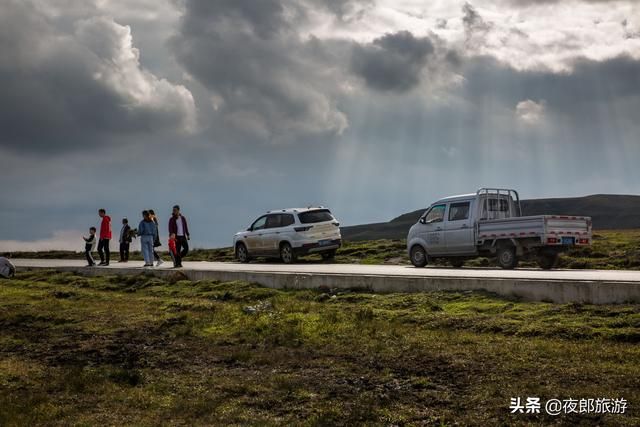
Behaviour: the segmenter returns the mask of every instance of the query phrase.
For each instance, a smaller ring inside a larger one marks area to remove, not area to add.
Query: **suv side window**
[[[460,202],[456,203],[452,203],[450,204],[448,220],[450,221],[454,221],[467,220],[469,217],[470,206],[470,202]]]
[[[296,222],[295,221],[293,214],[281,214],[281,226],[284,227],[292,225]]]
[[[279,214],[271,214],[267,216],[266,223],[266,227],[264,227],[268,229],[273,228],[277,228],[281,227],[281,215]]]
[[[446,205],[442,204],[443,205],[437,205],[432,207],[427,214],[425,218],[425,223],[443,222]]]
[[[263,216],[259,218],[252,224],[251,229],[253,231],[261,230],[265,228],[266,224],[267,216]]]

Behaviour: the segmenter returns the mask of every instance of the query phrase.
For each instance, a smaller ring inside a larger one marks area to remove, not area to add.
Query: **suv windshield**
[[[331,221],[334,219],[330,211],[325,209],[326,210],[316,210],[299,213],[298,216],[302,224],[318,223],[321,222]]]

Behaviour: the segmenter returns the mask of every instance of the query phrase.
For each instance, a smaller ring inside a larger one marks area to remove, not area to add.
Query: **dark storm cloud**
[[[251,134],[261,139],[272,140],[291,139],[301,135],[328,134],[340,134],[347,126],[346,117],[334,104],[330,95],[337,92],[334,63],[322,61],[331,55],[317,39],[301,39],[298,26],[306,19],[304,4],[295,1],[271,0],[256,3],[248,0],[233,1],[187,0],[179,33],[169,43],[177,59],[194,78],[211,92],[216,104],[216,115],[226,127]]]
[[[353,72],[362,77],[368,86],[377,90],[404,92],[411,89],[419,84],[421,74],[429,58],[435,52],[435,47],[429,38],[417,38],[407,30],[393,34],[388,34],[367,45],[357,46],[354,49],[351,66]]]
[[[186,11],[184,23],[181,28],[182,32],[188,35],[199,36],[209,31],[221,32],[214,29],[215,26],[228,24],[227,30],[246,31],[262,38],[268,38],[278,33],[289,29],[291,23],[285,15],[285,8],[281,0],[262,0],[258,2],[251,0],[187,0],[185,5]],[[297,14],[301,12],[293,7],[290,9]]]
[[[72,33],[59,30],[32,2],[8,0],[3,6],[0,16],[0,146],[17,150],[38,151],[64,151],[103,141],[110,137],[118,137],[183,127],[193,113],[193,100],[187,90],[157,78],[139,67],[135,50],[130,46],[130,30],[104,17],[87,19],[76,22]]]
[[[374,5],[375,1],[373,0],[320,0],[319,3],[321,4],[341,20],[347,21],[362,18],[365,13]]]

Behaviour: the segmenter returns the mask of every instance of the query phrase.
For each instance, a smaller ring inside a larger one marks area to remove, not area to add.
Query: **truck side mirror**
[[[424,224],[426,224],[426,219],[425,217],[422,217],[419,219],[419,223]]]

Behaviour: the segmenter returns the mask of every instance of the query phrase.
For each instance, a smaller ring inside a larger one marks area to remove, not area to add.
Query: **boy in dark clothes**
[[[120,232],[120,237],[119,241],[120,245],[120,263],[128,262],[129,258],[129,254],[130,244],[132,241],[131,233],[131,229],[128,223],[128,219],[123,217],[122,223],[123,225]]]
[[[87,267],[95,266],[95,262],[92,256],[91,252],[95,249],[97,241],[96,240],[96,228],[91,226],[90,231],[89,237],[82,237],[85,242],[85,253],[86,259],[88,263]]]

